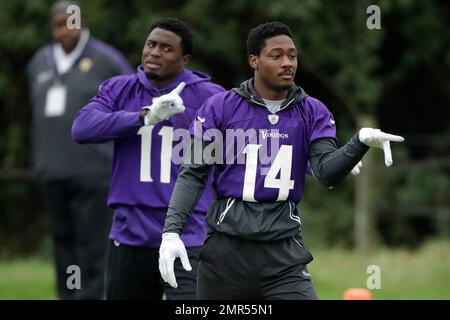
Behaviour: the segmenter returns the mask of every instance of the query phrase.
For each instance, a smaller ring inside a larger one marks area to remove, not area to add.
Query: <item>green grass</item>
[[[54,270],[51,261],[35,258],[32,259],[7,261],[0,261],[0,299],[4,300],[7,299],[30,299],[34,300],[43,299],[56,299],[56,291],[54,275]]]
[[[400,300],[406,299],[410,300],[421,299],[450,299],[450,245],[448,240],[430,242],[418,250],[413,251],[401,250],[391,250],[383,249],[371,254],[364,255],[359,253],[340,250],[325,250],[313,252],[315,259],[309,266],[309,270],[312,275],[316,289],[321,299],[342,299],[342,295],[347,288],[366,288],[367,279],[372,275],[367,273],[368,265],[376,265],[380,267],[381,275],[381,289],[371,289],[373,299]]]
[[[309,266],[309,270],[312,275],[316,289],[321,299],[342,299],[342,294],[347,288],[354,287],[365,288],[367,279],[371,275],[366,273],[368,265],[378,265],[381,270],[381,289],[372,289],[373,299],[450,299],[450,243],[443,240],[430,242],[418,250],[413,251],[382,249],[367,255],[340,249],[311,249],[315,259]],[[56,295],[52,262],[47,259],[34,258],[25,260],[0,261],[0,299],[56,299]]]

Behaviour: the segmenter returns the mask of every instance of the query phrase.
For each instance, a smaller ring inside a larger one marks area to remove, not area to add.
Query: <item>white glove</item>
[[[183,104],[183,101],[179,95],[185,87],[185,83],[181,82],[178,86],[169,93],[153,99],[151,106],[146,106],[141,109],[148,110],[148,111],[144,119],[144,125],[153,125],[173,115],[184,112],[185,108]]]
[[[159,269],[162,277],[164,281],[174,288],[177,288],[177,284],[174,271],[174,263],[175,259],[179,257],[181,260],[183,267],[187,272],[192,270],[184,244],[177,233],[163,233],[162,236],[162,241],[159,252]]]
[[[404,138],[400,136],[385,133],[378,129],[368,128],[362,128],[359,132],[359,140],[363,143],[370,147],[374,147],[382,149],[384,151],[385,163],[386,166],[389,167],[393,164],[392,156],[390,146],[390,141],[397,142],[403,142]]]
[[[361,166],[362,168],[363,164],[360,160],[355,167],[351,170],[351,174],[357,176],[355,175],[359,175],[361,171]]]

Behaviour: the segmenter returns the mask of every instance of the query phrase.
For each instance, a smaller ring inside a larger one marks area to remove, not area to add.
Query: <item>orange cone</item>
[[[368,289],[362,288],[348,288],[343,294],[343,300],[372,300],[372,293]]]

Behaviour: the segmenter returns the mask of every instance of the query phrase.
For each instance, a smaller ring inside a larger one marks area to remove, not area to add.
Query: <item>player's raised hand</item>
[[[162,277],[164,281],[174,288],[177,288],[177,284],[174,269],[174,262],[176,258],[180,258],[184,269],[187,271],[191,271],[192,269],[188,257],[186,249],[183,242],[179,237],[178,233],[164,233],[162,236],[162,240],[159,252],[159,269]]]
[[[390,146],[390,142],[403,142],[404,138],[403,137],[382,132],[380,129],[366,128],[362,128],[359,132],[359,140],[363,143],[370,147],[374,147],[382,149],[384,151],[385,163],[386,167],[390,167],[393,163],[391,150]]]
[[[180,94],[183,90],[185,86],[185,82],[181,82],[178,86],[169,93],[159,97],[153,99],[151,106],[146,106],[141,109],[148,110],[146,116],[145,114],[144,123],[146,125],[152,125],[157,123],[173,115],[184,112],[185,108],[183,104],[183,100],[181,99]]]
[[[180,94],[183,90],[185,87],[185,82],[180,82],[178,86],[169,93],[169,95],[172,94],[176,95],[180,95]]]

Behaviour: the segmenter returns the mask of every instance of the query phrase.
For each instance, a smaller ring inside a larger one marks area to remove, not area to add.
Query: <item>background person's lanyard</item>
[[[63,75],[59,74],[56,65],[52,52],[49,52],[50,56],[49,63],[53,70],[55,76],[53,85],[48,89],[46,97],[46,102],[45,106],[44,113],[46,117],[59,117],[65,114],[66,108],[66,103],[67,89],[62,80]]]

